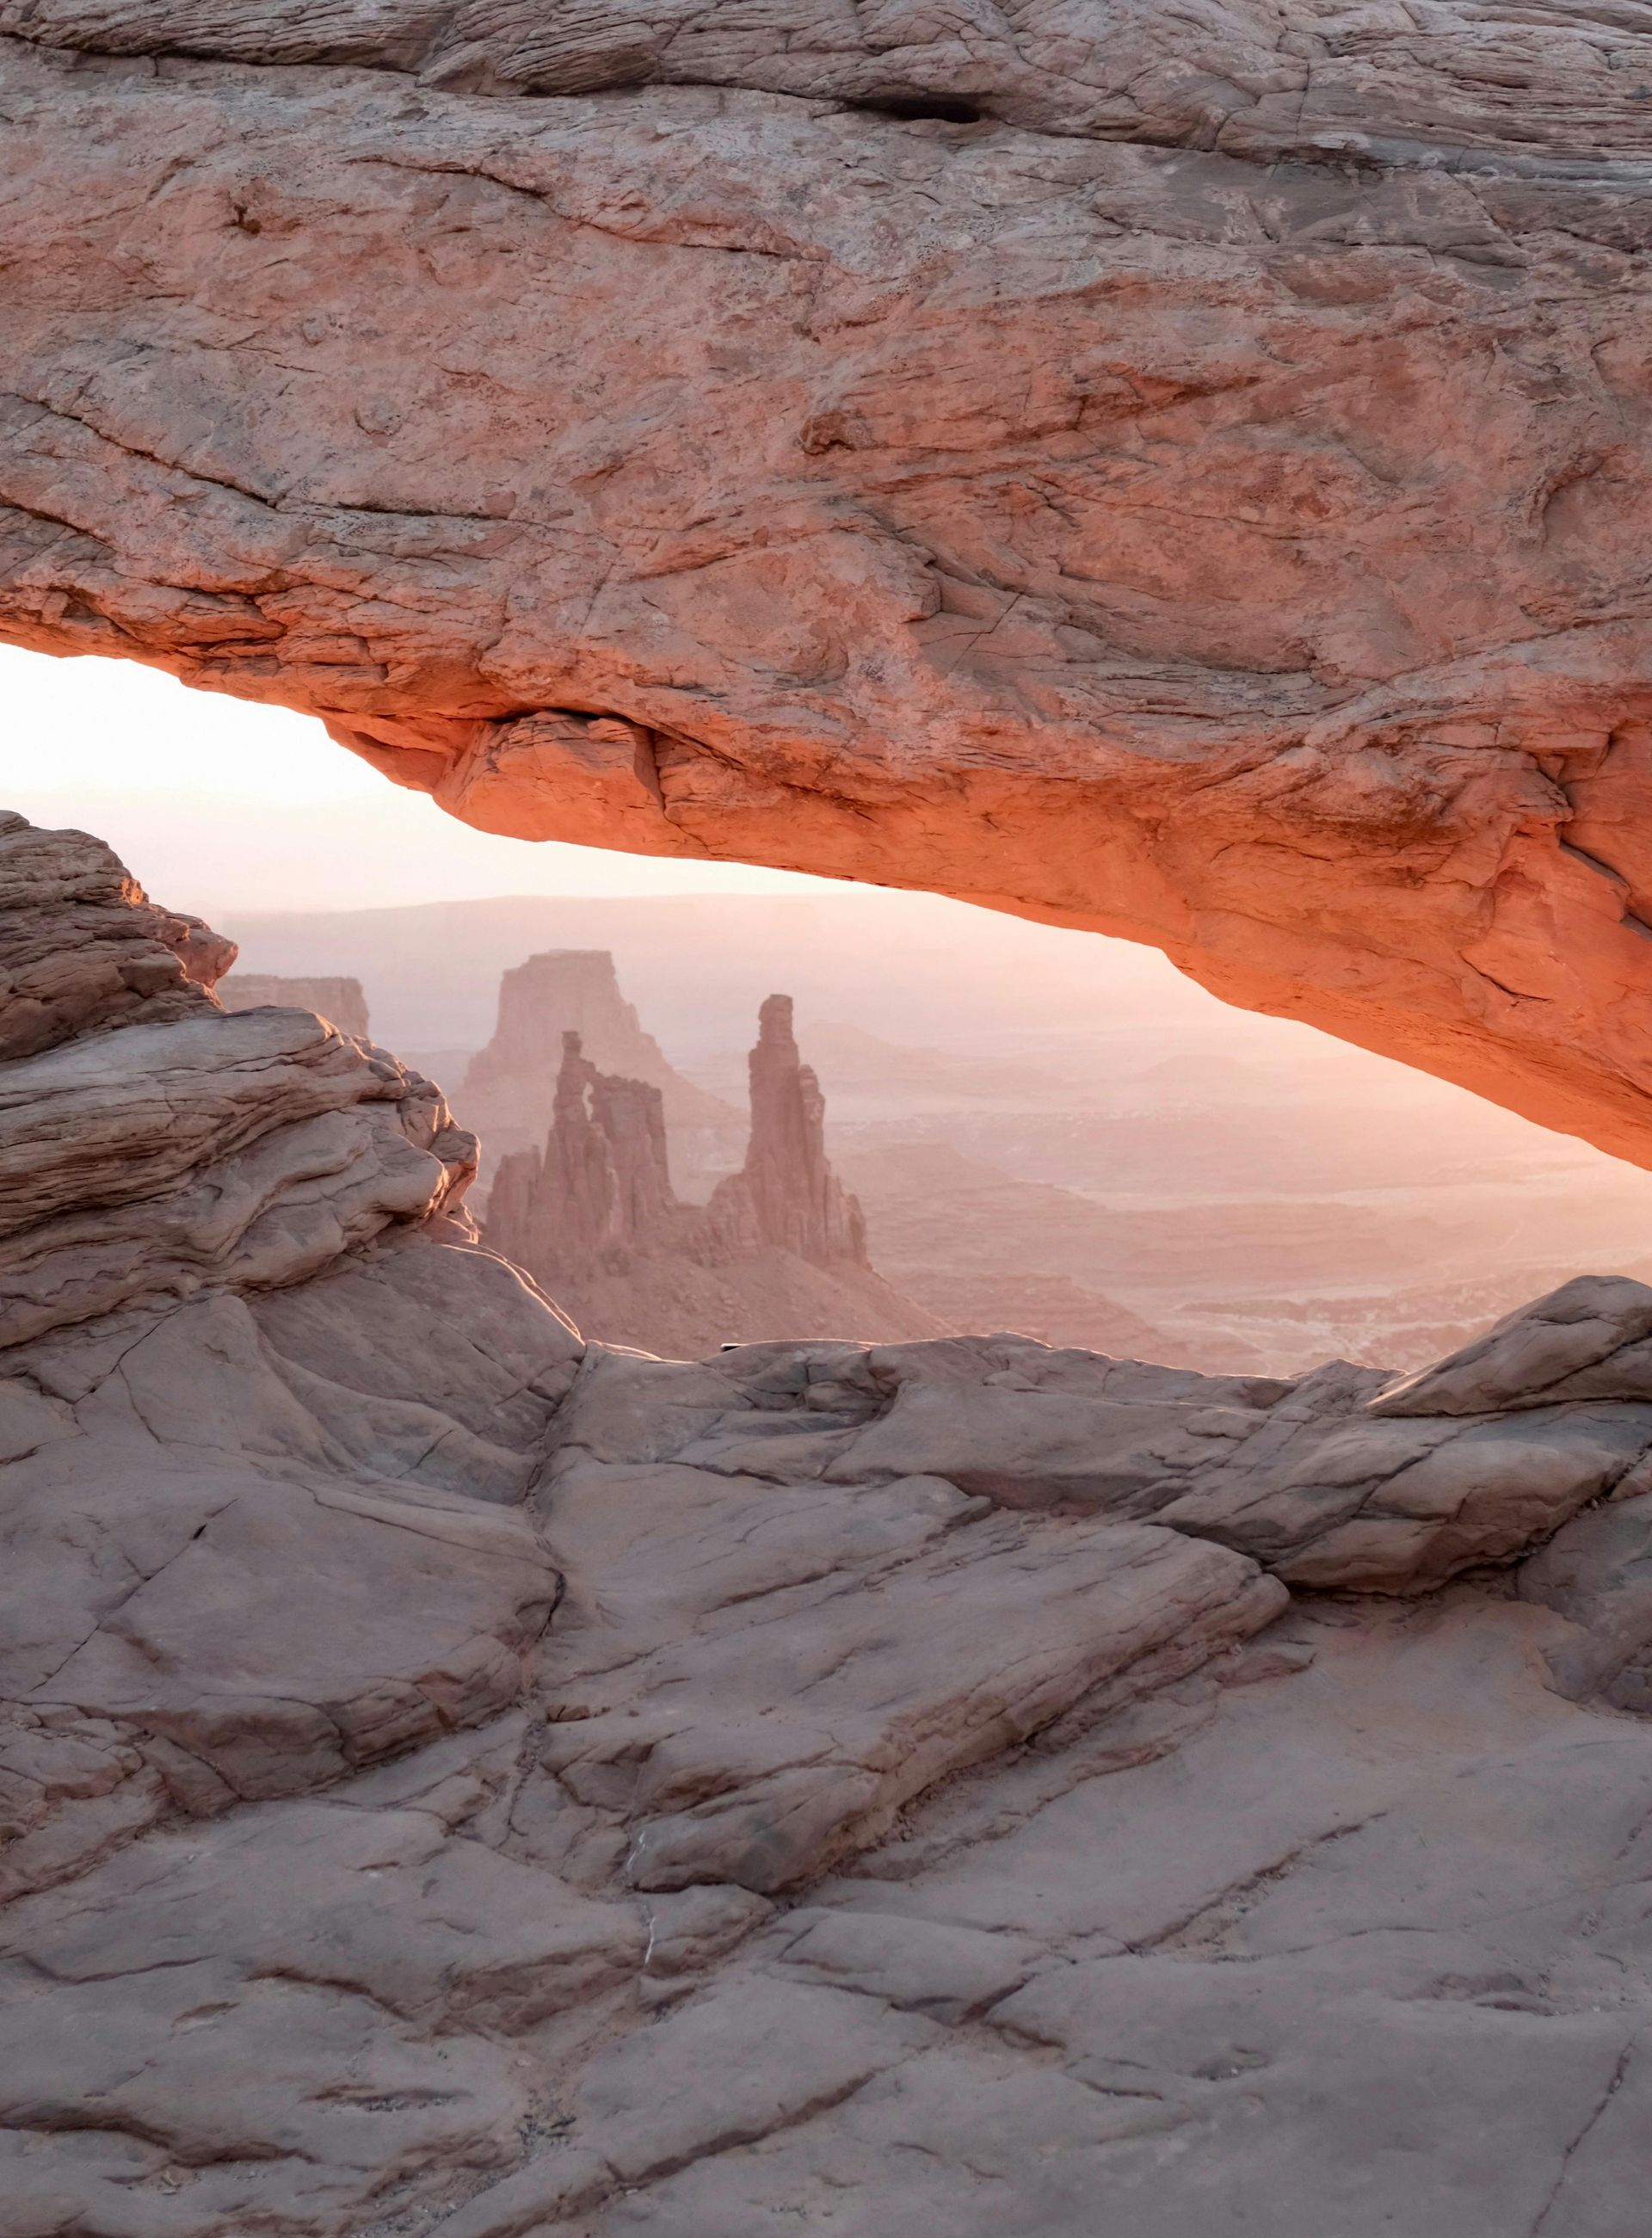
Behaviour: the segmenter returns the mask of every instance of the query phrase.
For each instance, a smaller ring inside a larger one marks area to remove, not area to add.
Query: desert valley
[[[1410,1368],[1454,1347],[1520,1303],[1583,1270],[1652,1276],[1652,1182],[1644,1172],[1390,1062],[1218,1003],[1149,952],[923,897],[847,887],[827,895],[494,901],[226,919],[243,953],[229,987],[269,996],[257,974],[283,975],[286,999],[345,1006],[437,1080],[484,1142],[483,1196],[493,1155],[544,1144],[565,1031],[578,1030],[598,1066],[660,1087],[674,1186],[694,1201],[740,1164],[745,1147],[746,1046],[768,993],[794,994],[802,1052],[824,1089],[830,1157],[864,1209],[876,1268],[924,1314],[955,1330],[1002,1326],[1045,1341],[1206,1368],[1295,1374],[1334,1356]],[[690,1328],[650,1324],[640,1301],[602,1334],[665,1351],[689,1341]],[[696,1350],[751,1331],[711,1318]],[[876,1314],[853,1326],[862,1336],[917,1333],[878,1326]]]

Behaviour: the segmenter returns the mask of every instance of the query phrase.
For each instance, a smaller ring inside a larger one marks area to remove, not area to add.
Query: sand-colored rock
[[[821,1460],[845,1424],[829,1407],[828,1375],[863,1361],[862,1349],[764,1347],[710,1370],[611,1355],[593,1360],[568,1407],[552,1496],[559,1557],[568,1566],[570,1611],[545,1666],[548,1715],[556,1722],[539,1761],[602,1824],[621,1823],[624,1878],[644,1890],[728,1881],[766,1895],[797,1884],[888,1831],[902,1806],[941,1779],[1022,1740],[1097,1695],[1113,1706],[1165,1684],[1265,1624],[1284,1603],[1281,1590],[1245,1559],[1147,1527],[1003,1516],[941,1478],[914,1473],[832,1490],[818,1482]],[[612,1460],[616,1437],[649,1456],[646,1466]]]
[[[1622,1277],[1581,1277],[1499,1321],[1490,1330],[1446,1361],[1385,1386],[1371,1402],[1373,1413],[1384,1416],[1487,1414],[1503,1408],[1523,1408],[1574,1400],[1641,1397],[1652,1380],[1652,1294],[1644,1285]]]
[[[1228,999],[1312,1020],[1644,1162],[1649,1133],[1648,618],[1643,577],[1649,34],[1634,14],[1383,9],[1023,5],[532,8],[17,0],[4,10],[8,314],[0,354],[0,629],[20,644],[144,657],[195,681],[313,712],[390,775],[486,829],[917,884],[1154,943]]]
[[[235,944],[210,930],[199,919],[161,910],[149,902],[109,848],[86,833],[40,831],[11,811],[0,811],[0,1060],[32,1056],[86,1033],[116,1024],[157,1024],[195,1016],[210,1007],[208,997],[235,957]]]
[[[1575,1699],[1599,1698],[1642,1716],[1652,1710],[1652,1499],[1642,1489],[1580,1515],[1522,1566],[1521,1597],[1567,1616],[1578,1629],[1550,1652],[1550,1665],[1559,1689]]]
[[[184,965],[227,962],[227,943],[155,907],[98,842],[10,820],[0,839],[9,884],[0,924],[5,954],[55,958],[63,999],[43,1023],[39,975],[0,994],[0,1046],[47,1043],[0,1063],[0,1448],[6,1465],[6,1606],[0,1629],[1,1889],[46,1884],[129,1840],[172,1809],[212,1813],[240,1797],[301,1792],[354,1766],[501,1713],[522,1691],[523,1658],[560,1592],[559,1573],[517,1506],[538,1467],[542,1432],[571,1381],[579,1341],[520,1276],[477,1248],[461,1201],[476,1152],[430,1083],[310,1013],[282,1008],[227,1013]]]
[[[301,978],[274,974],[234,971],[219,982],[215,992],[225,1010],[240,1010],[268,1006],[312,1010],[352,1038],[367,1039],[369,1033],[369,1013],[360,981],[352,977]]]
[[[392,1060],[347,1040],[310,1013],[262,1010],[126,1027],[21,1061],[0,1087],[0,1232],[6,1235],[8,1268],[0,1329],[16,1341],[157,1293],[187,1296],[205,1284],[249,1282],[264,1288],[324,1270],[349,1242],[368,1239],[391,1222],[437,1213],[474,1169],[475,1140],[454,1126],[438,1090]]]

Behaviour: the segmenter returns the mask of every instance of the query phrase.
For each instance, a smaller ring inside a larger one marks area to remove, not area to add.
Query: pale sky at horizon
[[[83,657],[66,660],[0,645],[0,802],[43,825],[87,828],[113,845],[135,877],[164,904],[211,917],[215,911],[334,909],[534,894],[591,895],[813,891],[833,883],[738,864],[695,864],[483,834],[457,822],[427,798],[392,785],[328,738],[318,721],[215,693],[189,690],[162,672],[129,662]]]
[[[221,924],[267,912],[331,911],[497,897],[866,892],[848,884],[735,864],[687,863],[479,833],[444,813],[427,798],[394,785],[327,738],[319,721],[182,685],[162,672],[128,661],[54,658],[0,645],[0,804],[44,826],[78,826],[106,840],[158,902]],[[1035,932],[1049,944],[1047,970],[1076,941],[1080,983],[1092,990],[1153,984],[1175,1010],[1202,1010],[1206,1035],[1269,1063],[1289,1042],[1299,1058],[1311,1043],[1325,1062],[1349,1063],[1436,1097],[1468,1095],[1294,1023],[1231,1009],[1181,978],[1157,951],[1095,934],[1059,932],[1012,917],[994,920],[1022,940]],[[911,893],[902,897],[921,910],[934,897]],[[992,919],[953,901],[935,906]]]

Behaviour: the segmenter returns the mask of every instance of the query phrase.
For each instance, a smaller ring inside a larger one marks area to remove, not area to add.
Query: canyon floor
[[[0,1407],[7,1553],[0,1784],[0,2185],[17,2238],[770,2238],[784,2230],[1131,2238],[1639,2238],[1652,2026],[1652,1290],[1620,1276],[1575,1280],[1442,1363],[1406,1377],[1338,1362],[1297,1378],[1202,1374],[1000,1334],[883,1346],[788,1340],[674,1362],[585,1342],[525,1276],[479,1248],[463,1203],[477,1149],[427,1080],[306,1011],[215,1004],[228,943],[146,900],[95,840],[0,827]]]

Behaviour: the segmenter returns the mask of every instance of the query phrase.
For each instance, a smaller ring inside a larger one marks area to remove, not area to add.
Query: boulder
[[[1370,1400],[1371,1414],[1380,1416],[1473,1414],[1536,1407],[1569,1400],[1652,1399],[1652,1288],[1628,1278],[1583,1276],[1506,1316],[1488,1332],[1444,1361],[1388,1384]]]

